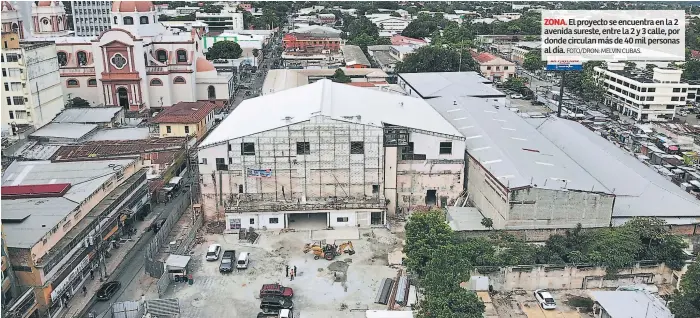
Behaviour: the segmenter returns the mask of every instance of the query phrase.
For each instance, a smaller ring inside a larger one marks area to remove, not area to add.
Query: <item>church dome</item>
[[[215,67],[214,67],[213,63],[207,60],[203,57],[198,57],[196,61],[196,72],[204,72],[215,71]]]
[[[119,12],[123,13],[140,12],[144,13],[147,12],[155,11],[155,7],[151,1],[114,1],[112,7],[112,12],[114,13]]]

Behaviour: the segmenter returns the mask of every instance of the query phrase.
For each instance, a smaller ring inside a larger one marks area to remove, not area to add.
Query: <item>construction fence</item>
[[[187,209],[190,203],[191,191],[187,191],[173,199],[177,202],[174,209],[170,213],[166,220],[148,245],[145,254],[145,269],[146,273],[155,278],[160,278],[164,272],[164,262],[157,259],[160,252],[160,247],[164,244],[168,244],[167,240],[171,231],[180,218]],[[161,222],[157,220],[153,222]]]

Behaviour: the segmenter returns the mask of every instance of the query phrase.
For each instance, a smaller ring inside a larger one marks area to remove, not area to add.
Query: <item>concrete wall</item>
[[[357,226],[357,212],[353,211],[341,211],[337,212],[330,212],[329,218],[330,226],[334,228],[339,227],[353,227]],[[347,221],[344,221],[344,218],[347,218]]]
[[[541,228],[574,228],[579,222],[584,227],[604,227],[610,225],[614,200],[614,196],[588,192],[551,190],[536,188],[528,188],[523,190],[511,191],[509,199],[510,208],[506,229]]]
[[[484,216],[492,219],[494,229],[502,229],[506,228],[508,217],[510,207],[508,203],[508,194],[506,189],[502,186],[497,181],[478,161],[469,156],[467,187],[469,198]]]
[[[542,288],[555,289],[615,288],[621,286],[635,284],[670,284],[673,280],[673,271],[663,264],[642,266],[638,264],[631,268],[621,270],[614,279],[603,279],[606,273],[605,268],[585,265],[573,265],[567,266],[561,265],[543,265],[508,267],[491,272],[486,268],[476,269],[480,274],[488,276],[495,290],[504,291],[511,291],[515,289],[533,290]]]
[[[269,229],[280,229],[285,228],[286,221],[286,217],[284,213],[257,213],[247,212],[245,213],[226,213],[226,227],[224,233],[231,233],[238,232],[238,229],[233,229],[232,226],[233,220],[240,219],[241,228],[249,229],[248,228],[260,229],[264,228]],[[270,219],[277,219],[277,223],[272,223]]]

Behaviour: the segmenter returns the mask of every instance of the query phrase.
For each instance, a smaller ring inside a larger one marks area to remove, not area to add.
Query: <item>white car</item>
[[[523,95],[519,94],[512,94],[510,97],[513,99],[522,99],[523,97]]]
[[[221,252],[221,245],[217,244],[213,244],[209,246],[209,247],[206,254],[206,260],[209,261],[214,261],[218,260]]]
[[[542,309],[547,310],[551,310],[556,309],[556,304],[552,295],[547,290],[543,289],[537,289],[539,290],[535,290],[534,295],[539,304]]]

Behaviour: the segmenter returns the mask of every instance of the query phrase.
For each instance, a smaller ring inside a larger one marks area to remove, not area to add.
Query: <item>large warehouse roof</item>
[[[435,72],[431,73],[402,73],[398,76],[403,79],[407,84],[423,98],[446,97],[460,96],[483,97],[505,97],[505,94],[491,86],[490,81],[475,72]]]
[[[430,98],[426,100],[446,119],[465,136],[468,153],[477,160],[496,178],[507,188],[532,187],[558,190],[566,189],[610,193],[607,189],[567,155],[530,125],[525,122],[519,115],[504,107],[497,108],[482,99],[468,97],[446,98]]]
[[[202,143],[200,147],[205,147],[226,141],[310,120],[314,116],[325,116],[337,120],[354,122],[366,125],[381,127],[385,124],[389,124],[460,137],[460,133],[436,111],[422,99],[383,92],[337,83],[324,79],[311,84],[243,101]]]
[[[554,118],[544,119],[532,119],[524,119],[539,131],[544,136],[552,142],[606,187],[612,193],[616,195],[613,217],[655,216],[660,217],[695,217],[700,218],[700,202],[692,196],[642,163],[633,156],[627,153],[607,140],[591,131],[582,125],[572,121]]]

